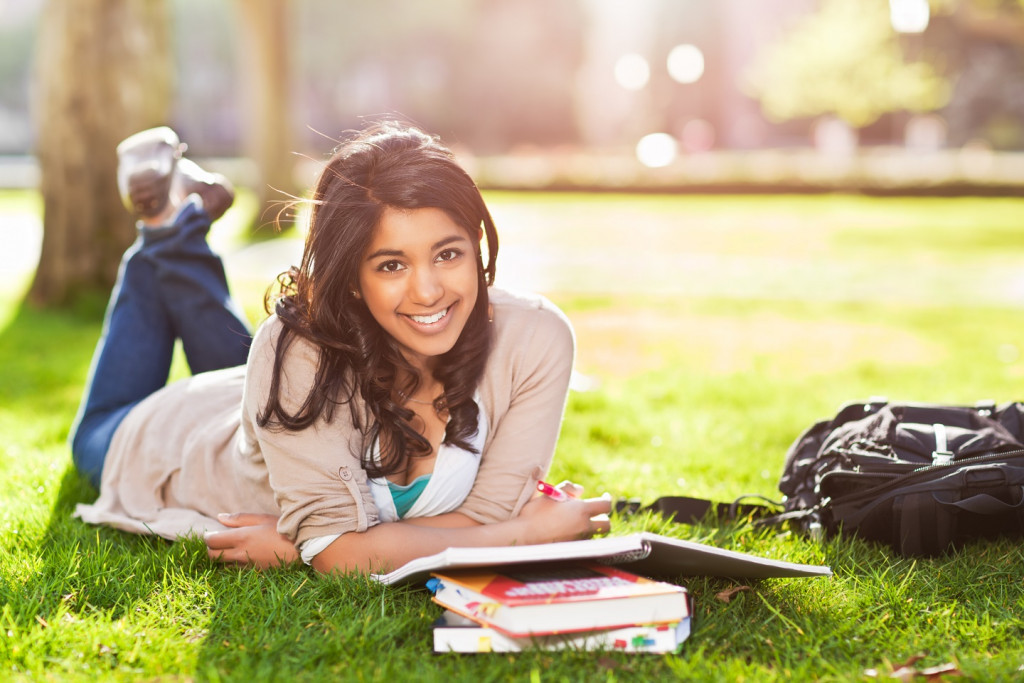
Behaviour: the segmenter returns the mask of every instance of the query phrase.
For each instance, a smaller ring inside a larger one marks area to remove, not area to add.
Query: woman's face
[[[396,340],[407,360],[419,369],[428,371],[432,366],[432,360],[450,350],[455,344],[464,328],[478,296],[478,270],[475,241],[442,210],[435,208],[399,210],[388,207],[384,211],[359,267],[360,295],[376,321]]]

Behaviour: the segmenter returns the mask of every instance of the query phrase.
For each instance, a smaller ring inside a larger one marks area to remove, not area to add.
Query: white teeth
[[[444,317],[448,311],[447,308],[437,313],[429,316],[424,316],[410,315],[409,317],[414,321],[421,324],[429,324],[436,323]]]

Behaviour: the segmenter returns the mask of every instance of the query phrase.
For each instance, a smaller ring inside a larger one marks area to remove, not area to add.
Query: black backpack
[[[1024,405],[1017,403],[998,405],[988,402],[968,407],[874,401],[844,405],[833,419],[816,422],[789,447],[779,485],[785,499],[774,507],[744,503],[745,496],[730,505],[680,496],[662,497],[642,509],[636,500],[617,503],[619,511],[651,510],[686,524],[706,520],[711,512],[721,520],[750,515],[757,524],[791,523],[811,534],[844,532],[889,545],[904,556],[937,556],[970,540],[1007,535],[1024,535]]]
[[[907,556],[936,556],[973,539],[1024,534],[1024,406],[1020,403],[981,403],[970,406],[874,402],[845,404],[834,418],[816,423],[801,435],[789,449],[779,485],[786,511],[772,521],[792,520],[808,531],[845,532],[890,545],[897,553]]]

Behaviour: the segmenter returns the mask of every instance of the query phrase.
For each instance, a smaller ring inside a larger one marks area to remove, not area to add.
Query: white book
[[[435,652],[479,653],[494,652],[518,652],[529,649],[552,650],[578,650],[582,651],[599,650],[632,653],[664,654],[676,652],[689,635],[691,628],[689,615],[676,623],[659,624],[544,636],[515,638],[479,624],[450,610],[446,611],[433,625],[433,646]]]
[[[432,555],[418,558],[389,573],[372,575],[376,580],[385,584],[397,584],[426,581],[431,572],[460,568],[499,566],[528,563],[587,559],[618,566],[635,573],[652,576],[718,576],[746,579],[831,576],[832,572],[828,566],[800,564],[727,550],[695,542],[672,538],[648,532],[641,532],[623,536],[609,536],[585,540],[533,545],[489,547],[453,547]]]

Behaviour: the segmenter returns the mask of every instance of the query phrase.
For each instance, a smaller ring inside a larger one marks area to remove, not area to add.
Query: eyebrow
[[[405,256],[405,252],[401,250],[382,248],[370,254],[366,257],[366,261],[370,261],[377,258],[386,257],[398,257]],[[468,237],[461,235],[452,235],[435,242],[430,248],[431,251],[435,251],[456,242],[468,241]]]

